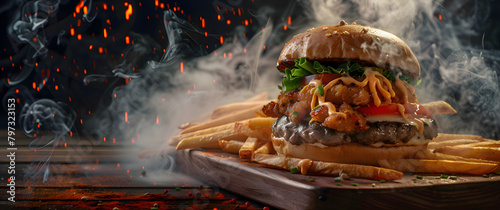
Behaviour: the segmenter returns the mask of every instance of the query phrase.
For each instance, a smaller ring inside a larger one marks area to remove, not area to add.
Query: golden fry
[[[498,166],[498,164],[490,163],[467,162],[465,161],[439,160],[408,159],[394,159],[390,160],[387,159],[383,160],[378,160],[379,165],[383,167],[400,171],[405,172],[411,172],[434,173],[442,173],[449,174],[454,173],[476,175],[480,175],[489,173],[495,170]]]
[[[238,122],[235,123],[235,127],[234,128],[237,133],[240,133],[250,137],[253,137],[261,139],[266,141],[270,141],[272,132],[272,126],[276,118],[268,118],[259,117],[255,118],[251,118],[251,119]]]
[[[490,160],[499,162],[500,160],[500,147],[481,147],[469,145],[463,145],[459,146],[448,146],[437,148],[433,152],[455,155],[467,158],[473,158],[477,159]]]
[[[228,140],[218,139],[219,145],[222,150],[222,151],[235,154],[238,154],[241,147],[243,146],[244,142],[236,140]]]
[[[456,111],[451,105],[444,101],[433,101],[435,102],[431,102],[423,104],[422,104],[430,113],[434,115],[439,114],[454,114],[458,113]]]
[[[260,105],[261,107],[266,104],[269,103],[269,99],[264,101],[256,101],[248,102],[234,103],[220,106],[215,109],[214,110],[211,115],[211,119],[216,119],[229,114],[241,111],[242,110],[249,109],[254,107]]]
[[[262,107],[263,106],[259,105],[257,106],[227,115],[214,120],[208,121],[185,129],[180,133],[183,134],[194,132],[200,130],[225,124],[238,121],[249,119],[258,116],[255,112],[260,112]]]
[[[433,142],[437,142],[449,140],[464,139],[471,139],[478,140],[482,140],[484,139],[480,136],[476,135],[458,134],[454,134],[438,133],[438,136],[430,141]]]
[[[208,128],[196,131],[190,133],[182,134],[174,136],[170,139],[169,139],[167,143],[172,146],[176,145],[183,139],[201,135],[205,135],[225,130],[231,129],[234,127],[234,123],[228,123],[222,125]]]
[[[251,158],[254,151],[259,143],[259,142],[258,138],[250,137],[248,137],[244,144],[241,147],[239,151],[239,157],[243,159],[250,158]]]
[[[469,144],[474,143],[480,142],[483,140],[473,139],[454,139],[452,140],[446,140],[440,141],[434,142],[436,141],[430,141],[428,144],[427,148],[429,149],[433,149],[446,146],[452,146]]]
[[[204,147],[205,148],[220,148],[219,144],[218,139],[240,139],[244,137],[242,134],[237,133],[232,129],[228,129],[226,130],[220,131],[213,133],[186,138],[180,141],[177,145],[176,150],[191,149]]]
[[[295,168],[299,169],[302,172],[314,174],[329,175],[338,176],[341,171],[351,177],[355,177],[372,179],[379,180],[397,180],[403,178],[403,173],[394,170],[371,166],[351,164],[343,164],[319,161],[314,161],[307,159],[292,158],[275,155],[257,153],[253,157],[253,161],[266,165],[280,168],[288,170]]]
[[[275,154],[276,152],[273,147],[272,142],[266,142],[266,143],[257,149],[255,150],[253,154],[258,154],[256,153],[265,154]]]

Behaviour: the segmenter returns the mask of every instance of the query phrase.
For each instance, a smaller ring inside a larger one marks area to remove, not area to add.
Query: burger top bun
[[[410,76],[415,79],[420,79],[420,66],[415,56],[409,47],[398,37],[388,32],[371,27],[353,24],[349,25],[343,19],[339,25],[335,25],[321,26],[316,28],[310,29],[303,33],[295,35],[290,41],[286,43],[278,59],[277,67],[281,71],[294,66],[294,60],[303,57],[309,60],[315,60],[327,64],[340,64],[349,61],[356,62],[363,66],[376,66],[382,68],[389,68],[395,72],[399,71]]]

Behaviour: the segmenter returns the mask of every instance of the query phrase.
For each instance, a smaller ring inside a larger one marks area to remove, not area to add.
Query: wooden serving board
[[[462,175],[458,175],[456,180],[440,178],[440,174],[418,174],[423,179],[417,179],[417,174],[412,173],[406,173],[402,180],[382,183],[376,180],[358,179],[354,178],[336,183],[333,177],[292,174],[288,171],[270,168],[240,158],[236,155],[222,152],[217,150],[183,150],[177,152],[177,163],[181,170],[194,177],[214,185],[263,203],[282,209],[310,209],[353,208],[371,209],[376,208],[395,208],[408,207],[421,209],[436,208],[500,208],[500,175],[494,175],[490,177]]]

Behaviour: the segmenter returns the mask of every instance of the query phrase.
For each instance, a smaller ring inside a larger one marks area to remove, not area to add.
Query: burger
[[[353,23],[349,25],[344,20],[338,25],[330,25],[313,28],[295,36],[285,44],[277,63],[278,70],[285,73],[278,98],[264,106],[262,110],[265,115],[277,118],[272,127],[272,141],[274,148],[279,155],[319,161],[359,164],[376,165],[378,159],[388,159],[409,158],[420,150],[425,149],[428,142],[437,135],[437,125],[426,108],[418,103],[414,88],[420,81],[420,66],[415,56],[407,44],[391,33],[378,29]]]

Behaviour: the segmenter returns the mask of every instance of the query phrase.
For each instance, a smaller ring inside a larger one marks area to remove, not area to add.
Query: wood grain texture
[[[261,165],[240,159],[236,155],[225,153],[215,150],[184,150],[177,153],[177,165],[188,174],[230,191],[281,209],[315,209],[338,208],[360,208],[364,209],[385,208],[487,208],[500,207],[500,175],[494,175],[487,178],[480,176],[457,175],[457,180],[443,179],[437,174],[417,174],[424,178],[418,180],[415,173],[406,173],[401,181],[381,183],[375,180],[357,179],[345,180],[341,182],[335,182],[333,177],[292,174],[287,171],[263,167]],[[312,183],[309,178],[315,178]],[[357,187],[350,184],[356,183]],[[375,182],[375,187],[371,186]]]

